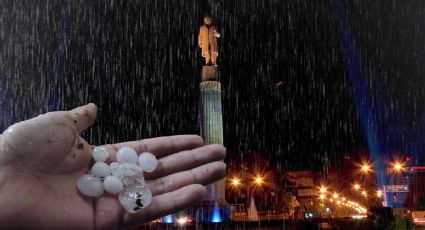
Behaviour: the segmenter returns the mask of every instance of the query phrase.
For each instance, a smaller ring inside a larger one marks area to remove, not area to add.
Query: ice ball
[[[105,147],[98,146],[93,149],[92,154],[93,157],[96,162],[102,162],[106,161],[109,156],[109,153]]]
[[[107,177],[106,177],[103,183],[105,191],[106,191],[111,194],[116,194],[120,193],[123,189],[123,185],[122,181],[118,178],[114,176],[109,176]]]
[[[143,170],[147,172],[152,172],[156,169],[158,165],[158,161],[155,156],[155,155],[149,152],[144,152],[138,157],[138,161],[139,165],[142,169]]]
[[[133,184],[126,187],[119,195],[119,200],[123,207],[130,213],[134,213],[139,210],[148,206],[152,201],[152,194],[151,192],[146,186],[137,184]]]
[[[103,178],[108,176],[111,175],[111,171],[110,166],[103,162],[96,162],[93,166],[91,170],[91,172],[94,176],[99,177],[103,177]]]
[[[127,162],[133,163],[137,164],[138,158],[138,156],[136,152],[133,148],[127,147],[123,147],[119,149],[116,156],[118,162],[122,163]]]
[[[103,185],[100,179],[94,176],[89,174],[85,174],[78,179],[77,183],[77,187],[82,194],[89,197],[98,197],[102,195],[104,190]]]

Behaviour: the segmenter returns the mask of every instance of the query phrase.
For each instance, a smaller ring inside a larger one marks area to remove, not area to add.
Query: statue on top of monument
[[[220,34],[217,30],[215,26],[211,17],[207,15],[207,16],[204,17],[203,24],[200,28],[198,38],[198,44],[202,51],[202,55],[205,59],[205,65],[210,65],[217,66],[216,64],[218,53],[218,49],[217,40],[220,36]]]

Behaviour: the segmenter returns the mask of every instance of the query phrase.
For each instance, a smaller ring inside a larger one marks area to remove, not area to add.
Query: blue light
[[[214,205],[212,216],[212,222],[214,223],[218,223],[222,222],[222,219],[218,205],[216,205],[218,204]]]
[[[169,224],[173,223],[173,215],[171,214],[166,216],[165,215],[162,219],[162,222],[165,223]]]

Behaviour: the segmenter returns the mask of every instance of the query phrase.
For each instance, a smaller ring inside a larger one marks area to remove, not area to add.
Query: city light
[[[395,162],[393,165],[393,170],[396,172],[401,172],[403,169],[403,164],[399,162]]]
[[[367,218],[367,215],[353,215],[352,218],[355,219],[362,219]]]
[[[353,184],[355,185],[353,186],[355,190],[359,190],[360,189],[360,185],[356,183],[357,184]]]
[[[382,197],[382,192],[383,191],[379,190],[377,192],[377,197],[380,197],[378,198]]]
[[[254,180],[254,181],[256,185],[260,185],[264,183],[264,178],[260,176],[256,176]]]
[[[320,189],[320,193],[323,193],[321,194],[326,193],[327,189],[326,187],[322,186]]]
[[[233,186],[237,186],[240,185],[240,179],[235,177],[236,178],[231,179],[231,183]]]
[[[361,194],[366,197],[367,196],[367,192],[366,191],[362,191]]]
[[[177,223],[180,225],[184,225],[189,222],[189,219],[186,217],[182,217],[178,219],[177,218]]]
[[[325,200],[325,195],[324,194],[320,194],[319,197],[319,199],[323,200],[324,198]]]
[[[333,196],[333,198],[337,199],[339,196],[337,193],[334,193]]]
[[[365,173],[367,173],[371,170],[371,166],[370,165],[365,163],[365,165],[364,163],[361,167],[361,171]]]

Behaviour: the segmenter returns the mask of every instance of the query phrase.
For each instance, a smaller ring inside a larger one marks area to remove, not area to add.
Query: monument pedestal
[[[202,71],[202,82],[209,81],[218,81],[218,68],[215,66],[203,66]]]

